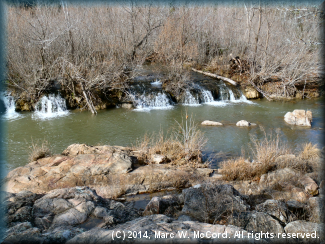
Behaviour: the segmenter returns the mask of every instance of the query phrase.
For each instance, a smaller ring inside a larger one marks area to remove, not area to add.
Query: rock
[[[223,124],[222,123],[213,121],[206,120],[202,122],[201,125],[214,126],[222,126]]]
[[[119,153],[123,152],[126,153],[130,152],[130,149],[125,147],[115,146],[110,146],[106,145],[100,146],[89,146],[85,144],[72,144],[66,149],[62,152],[62,155],[69,156],[75,156],[81,154],[106,154]]]
[[[81,243],[79,244],[88,243],[110,243],[121,242],[121,239],[115,237],[113,241],[114,233],[123,233],[122,231],[133,233],[139,235],[138,233],[146,233],[146,237],[142,236],[141,240],[138,235],[136,239],[125,238],[124,242],[132,243],[137,242],[160,243],[164,242],[183,243],[184,241],[192,243],[201,239],[206,240],[211,239],[209,237],[209,233],[214,233],[219,234],[219,238],[229,243],[233,243],[237,241],[245,243],[249,241],[249,243],[253,243],[257,242],[256,240],[247,238],[248,234],[246,231],[238,227],[229,225],[227,226],[215,224],[215,225],[197,222],[195,221],[176,221],[164,215],[157,214],[159,215],[152,215],[135,219],[135,220],[117,226],[108,230],[96,228],[78,235],[68,241],[67,244]],[[243,233],[244,239],[236,236],[239,232]],[[193,235],[197,235],[202,232],[204,236],[199,237]],[[180,235],[181,232],[185,237]],[[216,236],[214,240],[216,240]]]
[[[297,181],[300,176],[300,172],[297,171],[290,168],[285,168],[283,169],[279,169],[275,171],[270,172],[266,174],[263,174],[260,179],[259,184],[264,187],[269,187],[269,188],[277,184],[283,185],[284,188],[285,184],[283,183],[286,183],[290,181]]]
[[[303,177],[299,179],[299,182],[305,187],[305,191],[309,193],[309,194],[313,196],[318,195],[319,191],[318,193],[318,186],[314,180],[313,180],[309,177],[305,175],[304,177],[303,175]]]
[[[40,229],[33,227],[32,226],[30,222],[25,222],[16,225],[8,229],[6,234],[7,234],[2,243],[4,244],[21,243],[39,243],[39,244],[43,243],[43,238],[42,238]]]
[[[311,111],[299,110],[295,110],[292,112],[287,112],[284,117],[284,120],[289,124],[301,126],[311,126],[312,118],[312,113]]]
[[[179,198],[175,195],[166,195],[168,196],[158,197],[153,197],[147,205],[143,213],[144,216],[148,215],[157,214],[163,214],[172,217],[176,212],[181,210],[181,202]]]
[[[44,158],[19,168],[15,169],[8,174],[7,179],[7,191],[12,192],[18,192],[29,189],[37,193],[43,193],[54,189],[86,185],[90,186],[96,183],[102,185],[108,182],[111,175],[124,174],[132,170],[133,160],[128,154],[128,151],[113,147],[104,146],[100,148],[89,148],[83,145],[72,145],[64,152],[68,155],[73,155],[78,154],[75,156],[55,157]],[[84,154],[90,151],[100,152],[101,153],[88,154]],[[27,179],[22,181],[22,178]]]
[[[123,103],[122,102],[121,107],[126,109],[130,109],[134,108],[134,105],[131,103]]]
[[[308,197],[306,193],[301,188],[295,187],[294,187],[291,192],[292,194],[290,195],[294,198],[293,199],[303,203],[307,201],[308,199]]]
[[[301,238],[302,241],[308,243],[312,241],[321,241],[318,243],[322,243],[323,240],[324,242],[324,237],[322,233],[324,229],[324,224],[321,224],[309,222],[302,220],[299,220],[291,222],[290,223],[286,225],[284,229],[287,234],[290,233],[292,234],[297,233],[305,234],[309,233],[309,237],[308,239],[306,235],[305,238]],[[315,234],[315,237],[311,236]]]
[[[260,98],[260,94],[257,92],[259,91],[257,91],[251,87],[246,87],[244,91],[244,94],[247,99],[255,99]]]
[[[187,188],[182,191],[182,195],[184,196],[184,206],[182,210],[182,213],[187,215],[196,220],[203,222],[213,222],[221,220],[234,211],[246,211],[250,208],[245,202],[243,198],[237,190],[230,185],[224,184],[226,185],[204,185],[196,187]]]
[[[266,213],[253,211],[254,212],[235,212],[228,218],[227,223],[228,224],[237,226],[242,228],[249,232],[253,231],[256,232],[260,232],[267,233],[265,232],[274,233],[284,233],[284,230],[281,224],[275,219]]]
[[[270,199],[261,204],[258,204],[255,208],[256,211],[260,212],[264,212],[268,214],[277,220],[281,222],[279,223],[285,224],[296,219],[294,215],[292,215],[284,202],[276,200]]]
[[[167,157],[163,155],[158,154],[154,154],[152,155],[151,156],[150,160],[152,163],[159,164],[167,163],[168,161]]]
[[[251,123],[245,120],[241,120],[237,122],[236,125],[237,126],[242,127],[255,126],[256,124],[255,123]]]

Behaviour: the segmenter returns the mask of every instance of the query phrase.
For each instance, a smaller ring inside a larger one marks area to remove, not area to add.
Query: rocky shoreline
[[[183,242],[240,241],[252,243],[258,242],[260,238],[266,242],[292,241],[297,242],[323,241],[322,233],[323,225],[320,217],[324,211],[322,202],[323,198],[324,186],[316,172],[304,173],[288,167],[269,172],[261,176],[259,180],[233,181],[225,180],[222,170],[206,168],[194,168],[187,166],[174,166],[166,162],[152,160],[152,164],[144,164],[138,157],[140,152],[128,148],[115,146],[88,146],[84,144],[72,144],[60,155],[39,159],[9,172],[6,179],[6,219],[8,230],[3,243],[100,243],[121,242],[116,234],[126,231],[137,236],[125,239],[130,242]],[[134,208],[131,202],[121,201],[121,196],[153,192],[167,189],[183,189],[181,193],[152,198],[144,210]],[[288,235],[295,233],[309,233],[309,238],[289,238]],[[206,233],[221,233],[228,238],[209,238]],[[276,236],[265,236],[257,238],[258,233],[272,233]],[[282,159],[286,157],[294,160],[295,155],[281,155]],[[187,234],[186,238],[179,236],[180,231]],[[318,238],[312,238],[313,233]]]

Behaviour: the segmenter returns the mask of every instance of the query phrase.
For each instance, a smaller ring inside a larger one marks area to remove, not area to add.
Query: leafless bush
[[[32,139],[31,145],[29,148],[29,161],[32,162],[45,157],[51,156],[52,154],[48,141],[44,140],[42,142],[38,141],[34,142]]]
[[[278,80],[277,92],[281,95],[291,95],[295,90],[295,84],[318,76],[318,69],[320,65],[320,55],[318,55],[321,44],[318,33],[320,26],[320,8],[313,6],[292,6],[244,5],[240,7],[213,6],[191,6],[155,5],[151,3],[137,4],[132,1],[118,6],[71,6],[64,4],[57,6],[38,5],[31,8],[8,7],[8,39],[7,54],[8,79],[10,87],[26,92],[34,100],[50,88],[53,82],[58,81],[67,91],[77,94],[83,84],[89,98],[96,88],[105,92],[112,89],[124,89],[128,80],[132,78],[135,66],[144,62],[148,56],[154,56],[155,61],[165,63],[171,67],[182,66],[187,62],[202,65],[214,63],[214,66],[224,68],[229,64],[230,54],[237,56],[249,63],[250,80],[259,87],[271,80]],[[180,78],[173,80],[177,87],[185,78]]]

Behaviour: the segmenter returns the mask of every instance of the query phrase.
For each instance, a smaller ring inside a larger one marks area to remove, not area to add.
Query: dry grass
[[[202,132],[198,129],[193,120],[186,115],[185,120],[180,123],[177,122],[177,125],[170,134],[166,136],[161,130],[158,134],[145,135],[143,139],[137,142],[133,149],[142,152],[138,159],[142,160],[148,164],[152,163],[152,156],[156,154],[163,155],[167,157],[167,161],[174,165],[186,165],[194,167],[206,167],[207,165],[202,162],[202,150],[205,145],[207,141]]]
[[[264,137],[261,139],[259,139],[255,136],[251,136],[251,144],[250,146],[254,160],[259,163],[264,165],[264,167],[273,167],[276,158],[282,155],[289,154],[291,153],[291,151],[287,144],[281,138],[279,131],[276,132],[276,136],[272,131],[268,135],[262,126],[261,128],[260,126],[261,131],[264,133]]]
[[[42,158],[47,157],[52,155],[52,152],[49,145],[48,141],[44,140],[41,143],[38,139],[35,143],[32,139],[31,145],[29,148],[29,161],[32,162]]]
[[[254,161],[250,162],[244,158],[244,151],[242,156],[236,159],[232,159],[222,162],[220,169],[225,180],[247,180],[258,179],[263,174],[279,169],[288,167],[304,173],[318,172],[320,168],[320,151],[317,146],[310,143],[303,145],[302,149],[298,154],[298,156],[293,155],[291,150],[288,146],[281,138],[279,133],[267,135],[263,128],[261,128],[264,133],[264,137],[260,139],[251,136],[251,148]]]
[[[314,160],[319,158],[321,154],[321,150],[319,149],[318,148],[316,144],[314,146],[311,142],[304,144],[303,147],[302,151],[299,153],[299,157],[303,160]]]

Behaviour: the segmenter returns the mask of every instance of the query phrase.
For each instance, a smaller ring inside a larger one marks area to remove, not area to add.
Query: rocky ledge
[[[279,169],[262,175],[258,181],[225,181],[218,170],[206,168],[177,167],[167,164],[168,160],[152,160],[152,164],[143,164],[138,156],[139,152],[124,147],[104,146],[93,147],[82,144],[72,144],[60,155],[40,159],[22,167],[16,168],[7,175],[6,184],[6,220],[8,228],[4,243],[98,243],[121,242],[116,233],[132,233],[132,237],[126,240],[132,242],[184,242],[194,242],[211,241],[209,234],[216,233],[212,241],[246,241],[252,243],[264,241],[269,242],[282,240],[314,242],[323,242],[319,217],[325,210],[321,203],[323,198],[323,183],[319,183],[315,173],[302,173],[290,168]],[[144,209],[134,208],[133,202],[124,202],[117,197],[125,195],[156,191],[175,188],[183,189],[181,194],[153,197]],[[309,238],[284,238],[299,233],[304,236],[308,234]],[[258,233],[272,233],[276,236],[263,236],[257,237]],[[295,155],[284,155],[279,157],[295,158]],[[140,233],[144,236],[132,238]],[[185,240],[180,234],[187,235]]]

